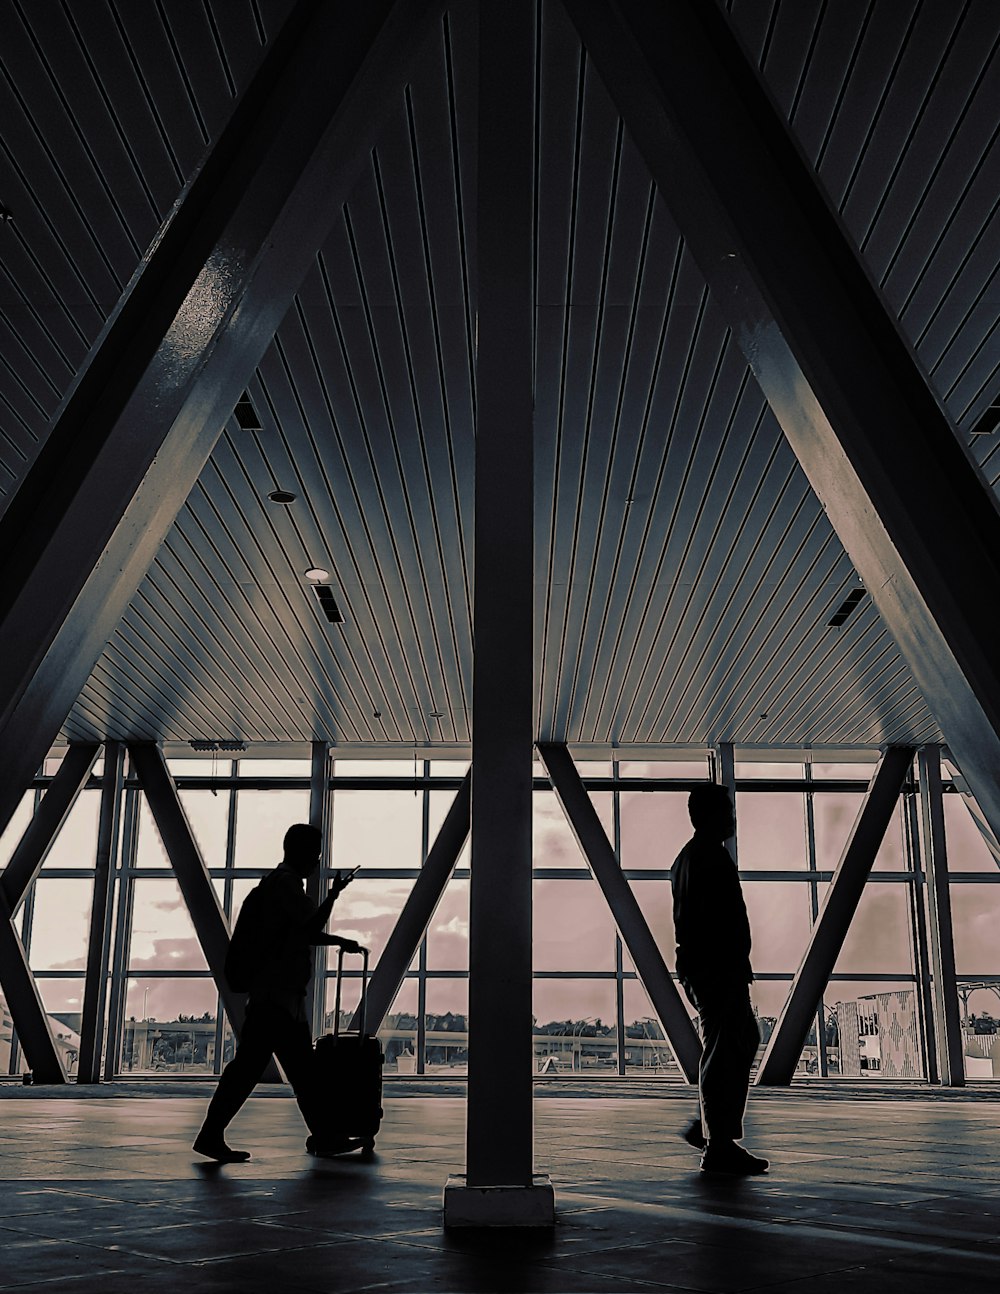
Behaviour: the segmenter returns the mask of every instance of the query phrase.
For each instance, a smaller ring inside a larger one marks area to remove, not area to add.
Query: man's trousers
[[[698,1012],[702,1044],[702,1053],[699,1066],[699,1090],[704,1134],[708,1140],[739,1140],[743,1135],[743,1121],[750,1073],[760,1040],[759,1028],[751,1004],[748,985],[739,983],[691,982],[683,978],[682,983],[688,997]]]
[[[205,1117],[204,1128],[221,1135],[261,1079],[272,1055],[276,1056],[293,1089],[304,1119],[311,1130],[318,1125],[314,1118],[316,1101],[315,1064],[310,1027],[274,1006],[254,1006],[251,1001],[248,1007],[244,1025],[235,1055],[223,1071]]]

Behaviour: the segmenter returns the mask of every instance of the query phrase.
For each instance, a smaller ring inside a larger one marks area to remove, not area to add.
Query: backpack
[[[249,991],[260,961],[260,949],[264,898],[258,885],[248,893],[244,901],[231,937],[224,963],[224,974],[231,991],[245,993]]]

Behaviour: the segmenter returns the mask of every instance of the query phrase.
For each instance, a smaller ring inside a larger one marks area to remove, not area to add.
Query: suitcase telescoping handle
[[[368,948],[362,948],[361,953],[363,960],[361,994],[359,1005],[359,1040],[364,1038],[366,1031],[367,990],[369,959],[369,952]],[[343,963],[345,951],[342,946],[338,946],[337,969],[333,1034],[334,1038],[339,1038],[343,974]]]

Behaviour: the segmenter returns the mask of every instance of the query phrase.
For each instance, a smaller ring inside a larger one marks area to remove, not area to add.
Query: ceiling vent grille
[[[866,589],[859,587],[852,590],[835,612],[828,622],[828,627],[840,627],[855,610],[866,595]]]
[[[247,392],[244,392],[235,407],[234,413],[241,430],[248,432],[262,432],[263,428],[259,417]]]
[[[973,427],[970,434],[974,436],[993,434],[1000,426],[1000,396],[997,395]]]
[[[329,587],[321,584],[313,585],[314,592],[326,619],[332,624],[343,624],[345,620],[343,615],[336,603]]]

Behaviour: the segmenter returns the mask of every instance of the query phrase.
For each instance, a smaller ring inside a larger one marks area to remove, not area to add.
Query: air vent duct
[[[331,624],[342,624],[346,621],[335,601],[331,589],[326,585],[318,584],[313,586],[314,592],[326,618]]]
[[[828,627],[840,627],[855,610],[866,594],[866,590],[860,587],[852,590],[845,599],[828,622]]]
[[[263,432],[263,427],[247,392],[244,392],[235,407],[234,413],[241,430],[248,432]]]

